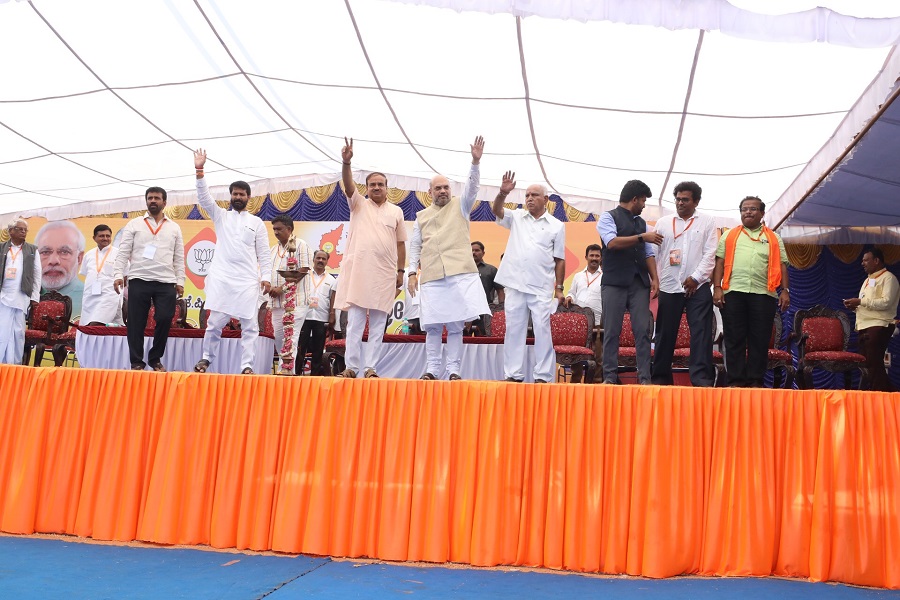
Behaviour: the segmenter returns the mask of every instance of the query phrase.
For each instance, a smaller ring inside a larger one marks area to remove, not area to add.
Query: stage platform
[[[65,533],[94,539],[180,544],[393,560],[539,566],[577,571],[667,577],[680,574],[786,576],[900,588],[900,395],[869,392],[669,388],[649,386],[539,385],[473,381],[355,380],[19,367],[0,365],[0,530],[10,533]]]

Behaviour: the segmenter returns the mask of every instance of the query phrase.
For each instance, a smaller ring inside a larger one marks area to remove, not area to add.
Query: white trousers
[[[25,311],[0,303],[0,340],[0,364],[21,364],[24,356],[24,352],[26,321]]]
[[[282,350],[284,343],[284,308],[272,308],[272,321],[275,339],[275,348],[279,355],[279,369],[283,361],[281,358]],[[292,351],[296,362],[300,362],[301,357],[297,357],[299,335],[307,316],[308,307],[296,307],[294,310],[294,327]]]
[[[457,321],[444,324],[434,323],[424,326],[426,334],[426,372],[430,373],[438,379],[443,379],[452,374],[460,374],[463,349],[463,341],[462,334],[465,321]],[[446,346],[446,370],[442,366],[442,334],[445,324],[448,332]]]
[[[204,335],[202,347],[203,353],[201,357],[211,363],[216,359],[222,336],[222,329],[229,323],[230,315],[220,312],[211,310],[207,323],[207,328]],[[255,343],[259,333],[258,320],[256,317],[248,319],[241,318],[241,362],[240,371],[248,367],[252,368],[255,355]]]
[[[384,330],[386,325],[387,312],[371,309],[367,309],[351,305],[348,311],[345,357],[346,368],[354,371],[361,377],[368,368],[376,370],[382,355]],[[369,332],[368,341],[365,347],[362,342],[363,333],[365,329],[367,312],[369,319]]]
[[[504,342],[504,377],[523,380],[526,354],[526,339],[529,311],[531,315],[535,338],[534,349],[535,364],[533,374],[534,380],[554,381],[555,354],[553,348],[550,329],[550,316],[558,305],[555,298],[540,297],[534,294],[524,293],[507,287],[504,307],[506,316],[506,330]]]

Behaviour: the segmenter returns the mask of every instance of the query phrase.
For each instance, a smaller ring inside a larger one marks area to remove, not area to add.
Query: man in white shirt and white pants
[[[600,279],[602,275],[602,247],[598,244],[591,244],[586,247],[585,256],[587,263],[585,269],[575,274],[573,278],[571,288],[564,301],[567,307],[573,304],[591,309],[594,315],[594,327],[596,332],[600,327],[602,314],[602,300]],[[574,363],[572,367],[572,383],[580,383],[583,375],[583,368],[581,363]],[[602,338],[598,335],[595,340],[594,352],[597,365],[602,365]],[[597,369],[595,376],[595,382],[602,382],[602,369]]]
[[[201,149],[194,152],[198,199],[201,206],[209,215],[215,226],[217,241],[214,257],[204,285],[207,293],[206,307],[211,311],[203,341],[203,356],[194,367],[196,372],[205,372],[216,357],[221,340],[222,330],[232,317],[239,318],[241,325],[241,374],[252,374],[255,345],[259,333],[257,304],[260,288],[265,294],[270,292],[268,234],[263,220],[245,210],[251,194],[249,185],[241,181],[234,182],[229,186],[232,210],[225,210],[218,206],[210,194],[204,176],[203,169],[207,158],[205,150]]]
[[[463,331],[466,321],[472,321],[489,310],[480,276],[472,254],[469,232],[470,214],[479,188],[480,176],[479,164],[483,151],[483,138],[479,135],[471,147],[472,161],[468,180],[461,198],[452,197],[449,180],[440,174],[431,179],[429,191],[434,203],[418,213],[411,238],[408,292],[413,298],[421,291],[421,326],[426,332],[426,370],[421,379],[430,380],[441,379],[460,380],[463,348]],[[447,327],[446,366],[442,365],[442,330]],[[418,273],[421,259],[421,274]]]
[[[555,368],[555,358],[550,329],[550,316],[563,300],[565,265],[565,229],[563,223],[547,212],[546,207],[549,198],[543,185],[533,184],[526,189],[525,208],[510,210],[504,207],[504,200],[515,187],[515,173],[509,171],[504,174],[500,190],[493,203],[492,210],[499,225],[510,229],[509,241],[495,280],[505,288],[506,332],[504,342],[504,373],[507,381],[523,381],[525,377],[526,335],[529,311],[532,317],[535,340],[534,345],[535,363],[533,375],[535,383],[551,382]]]
[[[93,239],[97,245],[95,249],[86,251],[81,264],[80,274],[85,276],[80,323],[86,325],[122,324],[122,296],[116,293],[113,285],[115,277],[115,266],[118,250],[111,245],[112,229],[103,223],[94,228]]]
[[[294,231],[294,223],[290,216],[283,214],[272,219],[271,223],[277,242],[271,249],[271,270],[270,281],[272,285],[268,295],[270,296],[269,305],[271,309],[273,330],[275,338],[275,350],[281,356],[284,345],[284,306],[286,281],[277,271],[287,269],[287,261],[289,257],[285,246]],[[291,351],[297,362],[301,364],[303,357],[299,352],[299,337],[308,312],[308,278],[304,277],[296,283],[293,332]],[[311,266],[312,256],[308,245],[304,240],[295,237],[297,269],[300,273],[308,273]],[[279,358],[279,370],[283,369],[283,358]]]
[[[693,182],[680,182],[674,189],[677,216],[660,218],[657,224],[657,232],[663,236],[659,249],[657,264],[659,269],[660,291],[657,311],[655,349],[651,371],[651,383],[658,385],[673,385],[672,362],[682,313],[686,313],[691,338],[689,362],[690,380],[693,387],[712,387],[715,383],[715,371],[712,352],[713,302],[710,281],[714,268],[718,234],[713,217],[695,213],[702,191],[700,186]]]

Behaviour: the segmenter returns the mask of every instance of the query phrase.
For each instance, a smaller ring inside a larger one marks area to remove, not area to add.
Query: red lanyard
[[[675,224],[677,219],[674,217],[673,218],[672,224],[674,240],[676,240],[684,234],[692,225],[695,217],[691,217],[691,218],[687,225],[681,234],[676,234]]]
[[[149,217],[145,217],[145,224],[150,232],[155,237],[159,232],[164,225],[167,219],[165,218],[159,223],[158,227],[154,230],[149,223]]]
[[[589,287],[600,277],[601,273],[598,272],[594,277],[593,279],[589,279],[588,276],[588,272],[589,271],[585,270],[585,275],[587,286],[588,287]]]

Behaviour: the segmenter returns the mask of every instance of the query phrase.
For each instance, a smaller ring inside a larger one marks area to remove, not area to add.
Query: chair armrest
[[[806,350],[805,346],[807,341],[809,337],[808,333],[805,332],[797,336],[797,340],[798,356],[800,360],[804,357]]]

